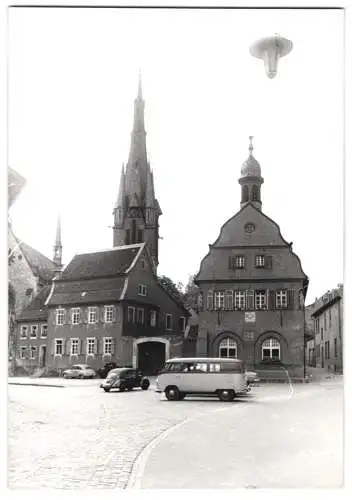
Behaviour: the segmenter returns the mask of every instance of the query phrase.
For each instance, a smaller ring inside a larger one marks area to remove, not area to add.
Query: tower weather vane
[[[283,57],[291,52],[294,44],[289,40],[280,36],[277,32],[274,36],[262,38],[253,43],[249,49],[252,56],[263,59],[267,76],[271,79],[275,77],[277,73],[277,68],[280,57]]]

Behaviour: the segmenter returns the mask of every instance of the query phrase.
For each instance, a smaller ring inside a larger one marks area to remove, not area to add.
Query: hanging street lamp
[[[293,47],[293,43],[289,40],[284,38],[277,34],[274,35],[274,36],[262,38],[251,45],[250,49],[249,49],[252,56],[263,59],[266,72],[267,76],[271,79],[275,77],[277,73],[277,69],[279,58],[284,56],[290,53]]]

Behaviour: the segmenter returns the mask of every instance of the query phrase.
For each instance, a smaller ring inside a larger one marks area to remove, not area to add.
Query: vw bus
[[[157,378],[156,387],[156,392],[165,392],[166,398],[174,401],[183,399],[188,395],[213,395],[218,397],[222,401],[232,401],[237,394],[245,392],[247,388],[247,383],[244,364],[241,360],[233,358],[174,358],[166,361],[164,366]]]

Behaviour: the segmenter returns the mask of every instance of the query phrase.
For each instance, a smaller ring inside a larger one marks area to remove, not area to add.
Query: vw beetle
[[[138,370],[130,368],[116,368],[109,371],[107,377],[104,381],[100,386],[105,392],[109,392],[112,389],[119,389],[120,393],[126,390],[131,391],[134,387],[139,387],[143,390],[147,390],[150,386],[150,382],[148,378],[143,376]]]

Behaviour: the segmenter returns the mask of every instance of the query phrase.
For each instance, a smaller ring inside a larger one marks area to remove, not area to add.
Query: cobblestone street
[[[224,406],[219,400],[179,402],[170,404],[152,389],[145,391],[136,390],[124,393],[115,392],[105,393],[98,387],[100,380],[88,381],[69,381],[68,386],[64,388],[49,387],[9,386],[8,481],[9,488],[125,488],[134,462],[140,452],[151,440],[170,427],[188,418],[207,413]]]

